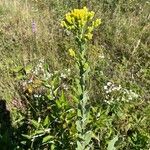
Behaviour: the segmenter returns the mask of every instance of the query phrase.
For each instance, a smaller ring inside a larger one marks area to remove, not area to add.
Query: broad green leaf
[[[85,139],[84,139],[86,143],[86,145],[89,145],[90,142],[92,137],[92,131],[89,131],[85,133]]]
[[[41,134],[45,132],[42,130],[38,130],[34,132],[34,135]]]
[[[115,145],[114,147],[115,144],[118,140],[118,135],[117,135],[110,141],[109,141],[108,145],[107,150],[116,150]]]
[[[82,89],[80,84],[80,80],[76,78],[75,80],[77,88],[77,91],[76,91],[79,96],[82,92]]]
[[[88,63],[86,62],[84,65],[84,69],[87,70],[89,67]]]
[[[82,117],[81,110],[79,109],[78,108],[77,113],[78,117]]]
[[[83,95],[83,105],[86,105],[89,98],[88,93],[88,91],[85,91]]]
[[[23,134],[22,135],[22,136],[28,139],[31,139],[31,136]]]
[[[56,100],[56,104],[58,108],[62,108],[60,107],[62,106],[60,100],[58,100],[60,99]]]
[[[45,137],[44,137],[42,141],[42,143],[45,143],[53,139],[53,136],[49,135]]]
[[[80,120],[76,121],[76,128],[78,132],[81,132],[82,130],[80,121],[78,121]]]
[[[64,102],[65,100],[64,92],[62,90],[60,100]]]
[[[79,100],[76,96],[72,95],[71,96],[72,98],[75,103],[78,103],[79,101]]]
[[[26,145],[26,141],[21,141],[21,144]]]
[[[52,144],[50,150],[55,150],[55,146],[56,145]]]
[[[33,68],[31,64],[28,65],[24,68],[26,73],[28,73],[26,74],[30,73]]]
[[[34,120],[30,120],[31,124],[36,128],[38,128],[40,124],[36,121]]]
[[[21,66],[17,66],[19,67],[15,67],[14,69],[11,70],[16,73],[22,70],[24,68]]]
[[[17,80],[20,80],[24,78],[25,76],[21,73],[19,73],[16,77]]]
[[[47,115],[44,121],[44,126],[48,126],[49,124],[49,117]]]
[[[77,146],[76,150],[84,150],[84,148],[80,142],[78,140],[77,142]]]

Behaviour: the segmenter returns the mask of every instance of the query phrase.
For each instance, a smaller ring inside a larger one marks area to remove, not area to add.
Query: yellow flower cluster
[[[67,50],[69,51],[70,56],[75,57],[75,51],[72,49]]]
[[[79,36],[83,39],[88,40],[92,39],[92,35],[93,35],[92,33],[95,27],[98,27],[100,25],[101,21],[102,20],[98,19],[94,21],[92,21],[95,13],[92,11],[87,11],[89,10],[85,7],[82,9],[75,9],[70,12],[66,14],[65,19],[61,22],[61,26],[67,29],[68,30],[69,30],[76,34],[78,33],[82,34]]]

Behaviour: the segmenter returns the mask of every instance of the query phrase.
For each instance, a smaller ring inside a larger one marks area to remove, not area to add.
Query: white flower
[[[62,86],[64,90],[68,90],[68,88],[66,84],[62,84]]]
[[[104,59],[106,57],[102,54],[100,54],[99,57],[100,59]]]
[[[41,121],[41,117],[38,118],[38,123],[42,122]]]
[[[40,93],[38,96],[38,94],[34,94],[35,99],[36,98],[40,98],[41,97]]]
[[[66,74],[63,73],[62,72],[60,77],[65,79],[67,77]]]
[[[111,82],[107,82],[107,85],[110,86],[113,84]]]
[[[33,81],[32,77],[28,82],[28,83],[32,83]]]
[[[105,90],[109,89],[108,88],[105,84],[104,89]]]
[[[66,70],[69,72],[71,72],[71,69]]]

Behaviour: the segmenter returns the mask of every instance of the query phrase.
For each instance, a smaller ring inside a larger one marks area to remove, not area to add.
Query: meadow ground
[[[71,117],[64,123],[67,109],[73,107],[74,103],[70,97],[70,93],[73,93],[73,82],[77,72],[74,63],[76,62],[68,55],[68,49],[73,48],[77,48],[72,34],[61,27],[61,22],[64,18],[65,14],[73,9],[78,7],[77,1],[61,0],[1,0],[0,3],[0,98],[6,100],[7,104],[7,109],[10,111],[12,123],[10,128],[13,128],[12,133],[15,137],[12,141],[10,132],[4,133],[0,131],[0,144],[4,150],[6,149],[5,145],[11,138],[10,149],[25,149],[26,146],[30,149],[53,149],[75,149],[76,134],[75,127],[69,123],[77,118]],[[83,0],[80,6],[85,6],[96,13],[94,18],[100,18],[102,23],[99,27],[94,30],[93,38],[88,44],[86,59],[87,58],[91,68],[88,87],[90,97],[91,111],[91,122],[88,126],[94,133],[95,137],[91,138],[95,149],[107,149],[108,142],[118,135],[118,139],[115,144],[116,149],[135,150],[148,150],[150,146],[150,23],[149,25],[150,17],[150,2],[147,0]],[[50,110],[53,115],[49,116],[51,121],[56,117],[60,121],[53,131],[53,123],[49,127],[51,136],[43,142],[43,136],[48,136],[46,131],[42,135],[37,141],[30,140],[38,133],[34,133],[40,129],[27,123],[29,119],[38,121],[39,116],[44,120]],[[50,89],[56,99],[61,99],[63,103],[70,102],[61,108],[52,102],[47,99],[53,99],[51,94],[45,93],[45,86],[49,87],[50,84]],[[28,83],[32,78],[36,74],[34,85],[28,85],[24,87],[24,83]],[[1,115],[0,126],[4,126],[7,121],[3,121],[3,115]],[[36,97],[38,94],[43,96],[40,104]],[[50,78],[46,85],[42,82]],[[23,135],[30,136],[27,141]],[[31,108],[28,104],[29,102],[36,111]],[[67,140],[71,142],[68,146]],[[65,100],[61,96],[65,95]],[[43,66],[44,70],[40,71]],[[58,107],[56,112],[56,106]],[[64,134],[61,134],[62,130]]]

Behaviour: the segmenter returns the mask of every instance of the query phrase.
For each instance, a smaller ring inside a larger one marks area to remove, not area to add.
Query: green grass
[[[67,61],[67,54],[66,49],[70,48],[70,40],[66,40],[67,38],[62,30],[60,26],[60,21],[65,13],[66,12],[77,5],[75,2],[63,1],[62,2],[56,1],[48,2],[50,1],[4,1],[2,0],[0,6],[0,17],[2,21],[0,23],[0,32],[1,36],[0,41],[1,49],[0,53],[1,59],[0,69],[5,72],[1,74],[5,77],[0,77],[7,89],[7,82],[5,85],[5,80],[6,76],[9,76],[9,67],[24,64],[24,65],[33,59],[33,53],[37,53],[36,58],[45,57],[49,61],[52,68],[63,68],[64,64],[67,66],[70,62]],[[94,1],[89,1],[88,6],[96,12],[96,17],[102,18],[102,25],[95,33],[94,38],[89,49],[89,56],[91,60],[95,59],[94,63],[99,59],[98,56],[102,50],[107,60],[108,58],[111,65],[108,67],[113,70],[110,77],[114,80],[128,81],[132,80],[144,89],[143,91],[148,94],[149,80],[148,82],[149,72],[148,66],[149,64],[149,48],[148,50],[149,42],[149,17],[148,13],[149,1],[144,1],[142,2],[137,0],[133,1],[123,1],[102,1],[98,2]],[[33,34],[31,25],[34,19],[37,27],[36,40]],[[148,85],[143,87],[143,82]],[[96,45],[93,48],[92,43]],[[36,41],[36,49],[35,46],[35,39]]]
[[[150,144],[148,140],[150,137],[149,117],[150,107],[150,54],[150,25],[149,23],[150,19],[149,12],[150,2],[147,0],[102,0],[82,0],[82,6],[86,6],[95,12],[95,18],[101,18],[102,22],[101,26],[94,32],[93,40],[89,43],[88,52],[88,58],[92,71],[90,75],[90,99],[94,106],[98,106],[97,110],[101,109],[101,117],[96,116],[96,110],[92,112],[96,117],[93,120],[93,129],[94,127],[102,134],[98,137],[103,140],[99,143],[106,146],[107,141],[113,138],[118,132],[126,137],[120,137],[119,141],[121,144],[117,149],[123,149],[147,150],[148,146],[143,146]],[[64,31],[60,25],[60,23],[64,16],[68,11],[78,7],[77,1],[63,0],[62,1],[56,0],[1,0],[0,3],[0,98],[5,99],[12,110],[11,100],[15,99],[19,99],[23,96],[18,91],[17,85],[18,87],[18,82],[15,77],[14,72],[16,68],[27,66],[29,64],[36,65],[39,59],[43,58],[48,66],[51,73],[56,71],[63,72],[67,68],[72,69],[71,78],[75,77],[76,71],[73,66],[74,62],[69,56],[68,51],[69,48],[75,47],[71,33]],[[105,104],[106,97],[110,99],[116,99],[122,96],[121,92],[109,94],[105,93],[104,87],[109,80],[117,86],[121,85],[125,89],[130,90],[138,94],[139,97],[129,103],[123,103],[120,107],[120,102],[113,106]],[[37,30],[35,34],[32,31],[32,22],[35,21]],[[106,113],[110,111],[109,115]],[[111,113],[116,115],[110,115]],[[146,140],[148,144],[145,143]]]

